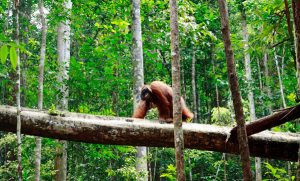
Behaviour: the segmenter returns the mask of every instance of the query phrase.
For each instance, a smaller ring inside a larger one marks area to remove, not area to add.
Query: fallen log
[[[59,116],[50,115],[46,112],[40,112],[33,110],[26,109],[21,112],[22,127],[21,130],[23,134],[33,135],[64,140],[77,141],[90,143],[111,144],[156,147],[174,147],[173,124],[162,124],[152,121],[128,118],[112,117],[99,116],[74,113],[64,113]],[[300,134],[277,133],[266,131],[249,137],[249,147],[251,156],[293,161],[297,161],[299,144],[300,144]],[[222,127],[209,125],[190,123],[183,123],[184,137],[185,148],[188,148],[238,154],[238,143],[234,141],[225,141],[231,129],[227,127]],[[16,132],[16,107],[0,106],[0,131]]]
[[[290,121],[300,118],[300,103],[299,105],[281,110],[276,111],[274,114],[258,119],[247,124],[246,125],[247,136],[251,136],[252,135],[268,129],[270,129],[276,126],[278,126],[287,122]],[[235,141],[237,134],[237,127],[234,127],[231,131],[230,139],[234,139]]]

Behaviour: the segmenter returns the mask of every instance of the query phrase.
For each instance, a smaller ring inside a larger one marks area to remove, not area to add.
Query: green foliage
[[[212,119],[211,117],[212,123],[219,125],[227,126],[231,124],[232,122],[232,121],[230,110],[224,107],[214,107],[212,110]]]
[[[165,178],[169,181],[175,181],[176,179],[176,167],[173,165],[171,164],[167,166],[165,173],[162,173],[160,177],[163,178]]]
[[[117,175],[124,180],[128,181],[131,180],[136,180],[136,179],[141,177],[141,176],[146,173],[140,173],[141,175],[136,171],[135,164],[135,157],[129,157],[125,158],[125,165],[123,167],[116,170],[110,169],[106,170],[106,173],[107,171],[109,177],[115,176]]]
[[[1,63],[4,64],[7,58],[9,51],[8,53],[8,49],[7,45],[4,44],[4,46],[3,44],[0,50]]]
[[[17,64],[17,54],[16,50],[14,46],[11,46],[10,49],[10,58],[11,64],[13,69],[16,70]]]
[[[60,114],[60,111],[55,108],[57,107],[53,104],[52,104],[48,111],[48,112],[50,115],[54,115],[55,116]]]
[[[72,11],[68,12],[63,9],[63,1],[46,1],[47,19],[48,24],[44,84],[44,108],[49,110],[49,114],[54,115],[62,114],[55,107],[59,101],[57,77],[57,23],[63,20],[71,19],[71,58],[68,83],[69,91],[69,111],[101,115],[131,117],[133,110],[132,88],[133,84],[133,74],[131,56],[132,37],[131,32],[131,1],[120,1],[72,0],[73,6]],[[268,48],[279,42],[284,42],[275,47],[281,69],[285,98],[289,107],[296,104],[296,84],[292,42],[284,41],[289,36],[284,11],[284,2],[279,0],[249,0],[243,1],[247,18],[247,27],[249,34],[249,51],[251,58],[251,67],[253,80],[250,87],[245,80],[243,43],[241,31],[240,0],[228,0],[232,43],[245,115],[245,119],[249,120],[249,104],[247,100],[248,90],[253,90],[257,118],[270,114],[268,108],[280,109],[282,104],[274,58],[274,49]],[[217,1],[179,0],[178,4],[179,16],[181,71],[183,81],[181,85],[183,89],[188,107],[192,109],[192,53],[196,52],[196,79],[199,122],[229,126],[233,121],[230,115],[233,110],[227,77],[227,71]],[[15,69],[17,62],[16,49],[20,49],[20,56],[22,75],[22,107],[37,108],[38,67],[39,61],[41,32],[40,28],[36,1],[21,1],[20,46],[14,44],[15,21],[11,1],[3,1],[0,5],[0,25],[4,31],[0,33],[0,104],[15,105]],[[138,176],[135,170],[135,147],[129,147],[68,142],[68,180],[135,180]],[[159,79],[171,85],[171,71],[169,5],[169,0],[143,0],[141,4],[141,12],[145,84]],[[227,154],[224,161],[221,153],[193,150],[187,150],[184,159],[190,158],[191,163],[186,165],[186,172],[192,171],[193,180],[213,180],[219,167],[218,180],[224,180],[225,170],[228,180],[242,180],[242,175],[239,157]],[[175,180],[175,157],[173,148],[149,148],[149,163],[151,167],[154,180]],[[0,133],[0,180],[16,180],[16,147],[15,134]],[[51,139],[43,139],[41,174],[42,180],[53,180],[55,173],[54,166],[56,141]],[[32,180],[34,173],[34,137],[25,136],[23,140],[23,156],[24,180]],[[287,179],[287,174],[276,168],[284,168],[284,162],[269,161],[270,165],[263,168],[263,178],[274,180]],[[300,132],[300,126],[294,122],[290,122],[274,129],[278,131]],[[269,79],[264,76],[265,67],[263,61],[265,53],[268,58]],[[147,115],[147,119],[158,119],[157,110],[151,110]],[[272,95],[269,99],[266,91],[268,85]],[[292,171],[297,167],[292,163]],[[219,95],[217,100],[216,87]]]
[[[268,171],[266,173],[267,175],[271,175],[272,177],[271,179],[286,181],[293,180],[295,179],[295,176],[293,176],[289,179],[287,172],[287,171],[281,168],[274,167],[270,164],[266,162],[264,164]],[[264,179],[265,181],[270,179]]]

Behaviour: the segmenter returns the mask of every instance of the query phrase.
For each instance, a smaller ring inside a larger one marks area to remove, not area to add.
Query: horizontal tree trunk
[[[256,120],[256,121],[251,122],[246,125],[247,136],[251,136],[252,135],[271,128],[278,126],[287,122],[290,121],[300,118],[300,105],[299,105],[292,107],[281,110],[279,110],[273,114]],[[237,127],[235,127],[231,130],[231,134],[230,138],[232,139],[236,139],[237,129]]]
[[[77,141],[90,143],[109,144],[140,146],[165,147],[174,147],[173,124],[160,124],[156,122],[130,118],[110,117],[73,113],[64,113],[59,116],[50,115],[46,112],[38,112],[37,110],[23,109],[21,113],[22,127],[22,133],[25,134],[58,139],[63,140]],[[249,147],[251,156],[270,158],[284,160],[297,161],[299,144],[300,144],[300,134],[277,133],[266,131],[249,137]],[[238,143],[232,140],[226,141],[231,129],[227,127],[222,127],[209,125],[190,123],[183,123],[184,138],[185,148],[189,148],[238,154]],[[16,108],[8,106],[0,106],[0,131],[5,131],[16,132]]]

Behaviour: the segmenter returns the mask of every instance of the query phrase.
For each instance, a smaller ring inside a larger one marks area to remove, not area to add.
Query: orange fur
[[[156,106],[158,110],[159,114],[159,118],[160,120],[164,120],[167,122],[171,122],[173,117],[173,105],[172,101],[173,97],[173,91],[171,87],[164,83],[160,81],[155,81],[148,85],[143,86],[147,88],[152,92],[152,96],[150,101],[148,100],[141,100],[138,106],[135,110],[133,116],[135,118],[144,118],[149,110],[154,107]],[[192,119],[193,117],[193,113],[186,107],[184,99],[181,96],[182,116],[182,120],[185,121],[188,119]]]

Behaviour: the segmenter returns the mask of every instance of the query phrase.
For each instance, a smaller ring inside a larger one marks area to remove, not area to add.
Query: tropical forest
[[[0,0],[0,105],[0,181],[37,181],[41,180],[70,181],[249,181],[300,181],[300,0],[24,0]]]

